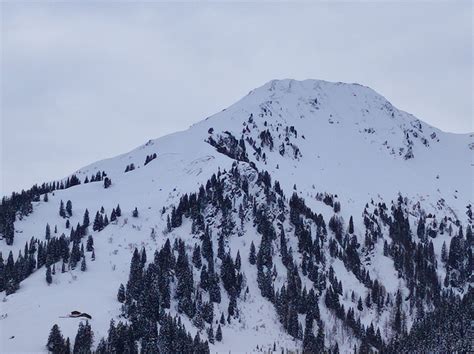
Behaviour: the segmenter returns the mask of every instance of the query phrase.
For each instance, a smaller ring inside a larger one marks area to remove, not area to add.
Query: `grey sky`
[[[372,87],[398,107],[446,131],[472,132],[472,6],[470,1],[451,2],[381,3],[212,3],[205,4],[129,3],[1,3],[1,110],[2,128],[1,195],[28,187],[35,183],[59,178],[91,162],[125,152],[150,139],[183,129],[233,103],[252,89],[274,78],[311,78],[359,83]]]

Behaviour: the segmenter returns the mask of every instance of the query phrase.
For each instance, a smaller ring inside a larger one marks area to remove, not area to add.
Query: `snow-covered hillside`
[[[66,317],[73,309],[90,314],[95,346],[107,334],[110,319],[126,321],[117,294],[120,285],[128,282],[131,258],[135,248],[146,250],[148,262],[153,262],[153,253],[167,241],[184,240],[190,260],[195,245],[202,245],[204,230],[196,230],[196,221],[180,202],[185,195],[199,194],[201,185],[214,184],[223,188],[219,193],[232,204],[225,213],[218,202],[201,204],[199,213],[210,231],[215,256],[218,252],[219,237],[223,237],[225,250],[234,260],[239,250],[245,287],[237,298],[238,315],[221,327],[223,339],[210,345],[211,352],[248,352],[275,348],[302,349],[303,341],[283,324],[272,300],[262,294],[258,279],[258,266],[248,262],[252,240],[258,251],[262,241],[260,209],[277,233],[271,243],[273,288],[275,292],[287,283],[293,264],[305,290],[315,289],[321,318],[314,322],[314,335],[324,327],[326,349],[337,345],[342,352],[362,345],[364,335],[357,335],[325,302],[333,283],[332,270],[344,288],[337,296],[346,310],[353,308],[363,327],[373,325],[385,343],[395,335],[393,324],[397,309],[403,314],[404,325],[409,329],[417,315],[416,306],[430,312],[434,306],[428,295],[420,295],[420,302],[412,303],[413,286],[418,287],[418,263],[413,276],[404,264],[396,265],[397,257],[406,257],[418,243],[434,250],[434,256],[426,265],[437,277],[441,287],[462,295],[470,284],[463,272],[442,258],[443,242],[449,252],[451,240],[458,236],[469,250],[468,225],[472,225],[474,135],[443,132],[396,108],[372,89],[356,84],[334,83],[315,80],[274,80],[254,90],[235,104],[183,131],[151,141],[126,154],[91,164],[73,173],[81,183],[65,189],[56,189],[32,202],[32,213],[16,210],[13,244],[0,241],[0,250],[6,262],[11,250],[15,261],[32,237],[45,242],[45,227],[49,224],[52,238],[71,234],[71,228],[82,224],[85,210],[89,210],[91,223],[80,243],[86,245],[87,235],[93,235],[95,260],[85,251],[87,270],[81,271],[79,267],[61,272],[63,260],[57,261],[51,285],[45,281],[45,265],[22,281],[18,290],[10,295],[0,292],[0,352],[46,352],[45,345],[51,328],[56,322],[64,335],[74,341],[80,319]],[[123,214],[100,231],[94,231],[92,225],[96,212],[107,217],[119,203]],[[411,242],[394,238],[397,207],[410,227]],[[212,303],[215,323],[224,312],[226,319],[231,296],[220,281],[222,301]],[[318,275],[328,281],[318,287],[305,270],[307,259],[314,257]],[[383,288],[382,305],[366,306],[367,295],[373,293],[375,279]],[[281,230],[293,253],[292,265],[284,264],[281,241]],[[193,337],[198,330],[190,316],[181,312],[181,320]],[[174,208],[182,212],[182,221],[171,227],[166,223]],[[63,217],[58,214],[60,203],[72,201],[72,215]],[[194,293],[199,291],[201,269],[193,265]],[[298,311],[298,323],[305,329],[308,312]],[[178,313],[178,302],[171,294],[171,307],[165,312]],[[457,275],[459,281],[445,283],[447,271]],[[223,236],[223,219],[231,221],[230,231]],[[311,245],[306,249],[302,240],[308,232]],[[104,189],[103,171],[112,183]],[[98,173],[101,181],[83,183]],[[217,275],[223,260],[217,257],[215,262]],[[313,250],[313,242],[320,250],[323,260]],[[404,303],[395,305],[398,291]],[[359,297],[365,302],[361,310],[357,309]],[[326,235],[321,229],[321,218],[327,226]],[[200,338],[207,339],[207,330],[202,328]],[[360,260],[353,265],[351,251]],[[310,213],[303,210],[298,200],[302,200]],[[350,232],[349,221],[352,215],[354,227]],[[265,179],[266,171],[271,179],[270,187]],[[249,183],[248,189],[240,183],[243,179]],[[301,217],[301,225],[291,215]],[[208,299],[207,291],[202,291],[204,300]],[[210,182],[214,173],[218,182]],[[211,185],[208,194],[216,193]],[[131,215],[137,207],[138,217]],[[427,293],[435,291],[429,285]],[[274,188],[277,180],[281,189]],[[458,266],[469,269],[470,264]]]

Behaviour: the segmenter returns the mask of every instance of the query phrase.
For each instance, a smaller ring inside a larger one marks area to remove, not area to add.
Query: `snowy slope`
[[[106,332],[111,318],[119,318],[120,304],[115,300],[119,284],[127,281],[131,255],[135,247],[145,246],[150,255],[168,238],[180,237],[192,247],[196,241],[186,223],[165,237],[166,213],[162,216],[161,210],[176,204],[184,193],[196,192],[214,173],[230,169],[235,159],[217,150],[209,141],[228,141],[230,134],[238,140],[244,138],[249,162],[239,162],[243,165],[253,163],[259,171],[268,171],[274,180],[279,181],[286,196],[291,197],[294,187],[309,207],[329,220],[334,211],[316,198],[318,192],[335,194],[342,205],[341,214],[346,221],[353,215],[357,235],[363,242],[364,232],[362,213],[365,205],[372,200],[389,204],[401,193],[411,201],[414,223],[420,215],[415,207],[419,201],[424,212],[450,217],[467,225],[466,205],[473,203],[473,134],[455,134],[443,132],[394,107],[383,97],[371,89],[357,84],[333,83],[315,80],[274,80],[255,90],[230,107],[194,125],[187,130],[153,140],[126,154],[94,163],[74,172],[81,179],[104,170],[112,181],[111,187],[105,190],[102,183],[83,184],[54,192],[47,202],[34,202],[34,213],[21,220],[16,220],[14,245],[8,246],[0,241],[0,249],[5,259],[11,249],[16,256],[31,237],[43,238],[46,223],[69,235],[64,219],[57,215],[60,201],[72,200],[73,206],[72,226],[81,221],[86,207],[93,217],[102,205],[108,214],[119,203],[124,216],[100,232],[93,232],[96,257],[94,263],[88,259],[88,269],[85,273],[77,269],[63,274],[57,272],[50,287],[45,283],[44,270],[39,270],[22,282],[19,291],[7,297],[0,293],[0,352],[42,352],[52,324],[58,323],[65,335],[74,338],[79,320],[61,317],[73,310],[86,311],[93,316],[92,325],[97,343]],[[210,351],[251,352],[258,346],[270,347],[275,342],[287,348],[299,348],[300,344],[283,331],[272,305],[260,295],[258,287],[253,285],[250,297],[241,307],[241,321],[223,328],[223,342],[216,344]],[[390,293],[405,285],[397,276],[390,258],[383,256],[382,243],[378,243],[369,266],[372,278],[379,279]],[[257,246],[259,237],[249,221],[244,237],[232,239],[233,254],[240,250],[249,285],[256,284],[256,274],[248,263],[248,251],[251,239]],[[363,296],[366,290],[338,259],[331,261],[337,277],[344,280],[344,286]],[[337,338],[347,350],[355,343],[339,332]],[[441,252],[441,244],[449,239],[440,236],[433,241],[437,255]],[[322,308],[321,317],[331,324],[331,314]],[[146,156],[155,153],[158,157],[144,166]],[[227,300],[223,299],[217,314],[227,309]],[[135,164],[135,170],[124,173],[126,165]],[[139,218],[131,218],[131,212],[137,206]],[[158,232],[155,241],[150,236],[152,227]],[[374,317],[367,312],[362,319],[369,322]],[[185,326],[194,334],[196,330],[187,321]]]

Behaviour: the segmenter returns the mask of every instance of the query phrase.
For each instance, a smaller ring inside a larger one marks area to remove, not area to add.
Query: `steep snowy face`
[[[300,350],[303,344],[298,327],[311,327],[308,315],[314,316],[314,334],[320,346],[350,351],[355,346],[368,345],[378,348],[413,322],[420,308],[430,312],[435,306],[434,294],[449,289],[461,294],[467,289],[468,225],[472,225],[474,134],[450,134],[439,130],[392,106],[386,99],[369,88],[356,84],[334,83],[316,80],[274,80],[256,89],[230,107],[180,132],[150,141],[130,152],[86,166],[61,181],[44,187],[30,195],[32,208],[1,205],[0,222],[5,214],[14,217],[13,244],[0,243],[4,260],[11,250],[14,258],[26,249],[38,264],[26,273],[17,291],[4,297],[0,315],[0,352],[42,351],[52,325],[57,322],[65,335],[74,339],[79,319],[62,318],[73,309],[91,313],[96,342],[107,333],[110,319],[134,322],[129,303],[141,303],[138,286],[130,296],[129,278],[130,261],[135,248],[147,250],[148,258],[143,264],[163,264],[161,256],[152,256],[169,239],[186,276],[176,269],[170,269],[170,306],[158,305],[171,315],[180,314],[187,330],[209,340],[209,320],[196,319],[199,306],[213,309],[214,317],[222,325],[223,340],[210,346],[218,351],[250,351],[274,347]],[[202,268],[194,264],[187,267],[182,253],[201,247],[212,290],[202,285]],[[87,271],[82,272],[65,261],[62,251],[78,254],[82,242],[86,248]],[[47,239],[62,237],[61,250],[46,260]],[[185,277],[192,283],[192,306],[180,297]],[[449,250],[452,238],[460,262],[448,261],[442,250]],[[116,295],[121,283],[127,288],[125,310]],[[45,280],[46,262],[56,269],[49,286]],[[62,200],[67,207],[67,200],[72,202],[71,212],[58,213]],[[90,226],[84,227],[86,208],[90,214]],[[255,262],[250,260],[252,242],[256,249]],[[89,235],[94,238],[92,248],[85,243]],[[4,236],[12,229],[0,224]],[[216,288],[221,290],[220,301],[216,301]],[[235,312],[227,320],[229,307]],[[32,335],[28,323],[36,328]],[[420,279],[426,275],[429,285]],[[225,312],[226,321],[218,320]],[[165,320],[160,316],[159,329]],[[123,212],[117,215],[117,204]]]

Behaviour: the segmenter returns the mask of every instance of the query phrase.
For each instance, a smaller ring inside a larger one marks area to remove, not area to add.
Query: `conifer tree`
[[[66,217],[66,213],[63,201],[61,199],[60,203],[59,214],[62,218],[65,218]]]
[[[325,348],[324,343],[324,330],[323,323],[320,321],[318,325],[318,330],[316,342],[316,347],[319,349],[317,350],[323,352],[325,351],[324,348]]]
[[[121,209],[119,203],[115,209],[116,213],[116,216],[119,217],[121,216]]]
[[[71,346],[69,337],[67,337],[65,345],[65,349],[64,354],[71,354]]]
[[[208,339],[211,344],[214,344],[215,343],[214,336],[214,331],[212,325],[212,323],[208,330]]]
[[[104,185],[105,190],[106,189],[110,187],[112,183],[110,178],[106,177],[105,176],[103,187]]]
[[[218,342],[222,341],[222,332],[221,325],[219,324],[217,329],[215,338]]]
[[[357,308],[360,312],[361,311],[363,310],[363,306],[361,297],[359,297]]]
[[[241,267],[241,259],[240,252],[238,249],[235,262],[235,269],[238,271],[240,271]]]
[[[66,211],[68,216],[71,217],[72,215],[72,203],[69,199],[66,203]]]
[[[103,225],[103,215],[98,212],[97,212],[94,220],[93,229],[95,231],[100,231],[102,230],[104,226]]]
[[[87,270],[85,269],[87,269],[85,256],[82,257],[81,266],[81,271],[83,271],[83,272]]]
[[[89,214],[88,209],[86,209],[83,217],[83,224],[82,224],[84,228],[87,228],[90,224]]]
[[[127,284],[127,291],[130,291],[132,298],[137,299],[142,290],[143,267],[142,266],[141,259],[139,254],[138,249],[135,248],[132,258],[131,263],[128,283]]]
[[[56,323],[52,328],[50,332],[46,346],[49,352],[56,353],[65,353],[66,349],[66,345],[62,334],[58,325]]]
[[[93,335],[90,324],[87,320],[84,326],[83,322],[81,322],[79,324],[78,332],[77,332],[74,344],[73,353],[76,354],[82,354],[91,353],[91,349],[93,341]]]
[[[125,301],[125,288],[123,284],[120,284],[119,291],[118,289],[117,299],[120,303],[124,303]]]
[[[441,259],[443,263],[446,263],[448,259],[448,255],[447,251],[446,242],[443,242],[441,253]]]
[[[201,253],[201,249],[199,245],[195,245],[194,247],[192,260],[193,264],[196,268],[200,269],[202,265]]]
[[[52,282],[51,268],[49,264],[46,269],[46,281],[49,286]]]
[[[48,240],[51,238],[51,232],[49,224],[47,222],[45,233],[45,239]]]
[[[94,243],[92,235],[89,235],[87,240],[86,247],[86,251],[89,252],[93,251],[94,247]]]
[[[348,231],[350,235],[351,233],[351,235],[354,233],[354,229],[353,218],[351,214],[349,221],[349,227]]]
[[[314,353],[318,352],[318,350],[316,342],[316,337],[314,336],[313,329],[313,320],[314,322],[313,316],[311,310],[306,316],[306,322],[303,339],[303,352]]]
[[[115,208],[113,208],[111,213],[110,220],[112,222],[116,220],[117,218],[117,217],[116,213]]]
[[[255,265],[256,263],[256,251],[255,246],[252,240],[250,247],[249,260],[250,264]]]

